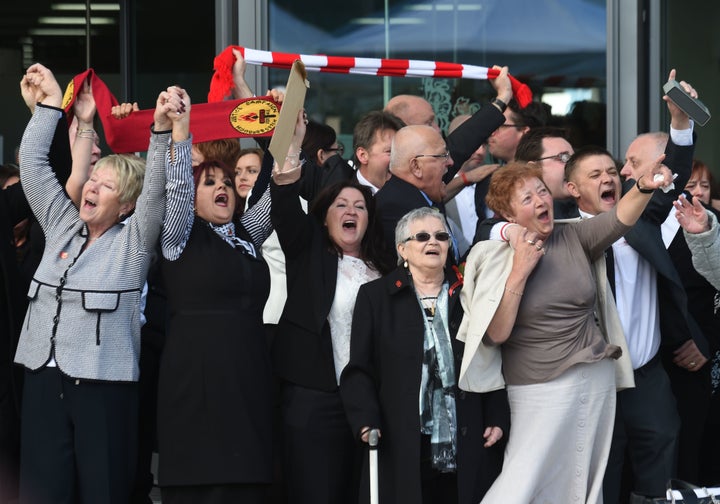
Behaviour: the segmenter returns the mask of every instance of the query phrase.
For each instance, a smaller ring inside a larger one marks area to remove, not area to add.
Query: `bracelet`
[[[460,173],[460,177],[463,182],[464,186],[468,186],[472,184],[471,183],[467,178],[466,174],[465,173],[461,171]]]
[[[516,224],[511,222],[507,222],[501,227],[500,232],[500,236],[503,241],[508,242],[509,242],[509,238],[506,236],[504,232],[507,227],[511,225],[512,225]]]
[[[304,159],[299,159],[299,154],[297,155],[290,155],[286,156],[285,161],[287,163],[289,163],[293,170],[304,165],[306,160]]]
[[[639,191],[640,192],[644,194],[650,194],[654,193],[655,189],[649,188],[642,188],[640,185],[640,181],[644,175],[642,175],[637,179],[636,183],[636,186]]]
[[[516,296],[520,297],[525,293],[512,290],[506,287],[505,286],[505,291],[506,291]]]
[[[504,113],[508,106],[505,102],[498,98],[494,98],[491,103],[497,107],[498,107],[501,113]]]
[[[96,134],[95,130],[93,129],[86,129],[78,128],[76,132],[76,137],[81,138],[85,138],[94,139]]]

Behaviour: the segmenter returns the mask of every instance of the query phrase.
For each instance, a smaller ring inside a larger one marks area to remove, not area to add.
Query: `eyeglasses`
[[[448,149],[444,154],[422,154],[414,156],[414,158],[427,157],[431,157],[437,159],[447,160],[450,156],[450,153]]]
[[[420,242],[425,242],[429,241],[432,235],[427,232],[419,232],[403,240],[403,242],[414,240]],[[450,237],[449,233],[444,231],[439,231],[434,233],[435,239],[442,242],[448,241]]]
[[[337,152],[341,157],[344,153],[344,146],[342,145],[338,145],[338,147],[332,148],[323,149],[324,151],[329,152]]]
[[[543,157],[536,160],[537,161],[541,161],[545,160],[552,159],[559,161],[563,163],[567,163],[571,157],[571,154],[568,152],[561,152],[561,153],[551,156]]]

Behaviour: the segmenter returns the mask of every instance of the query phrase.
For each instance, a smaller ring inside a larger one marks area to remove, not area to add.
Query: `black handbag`
[[[675,479],[670,479],[667,484],[667,493],[665,498],[653,498],[631,493],[629,503],[630,504],[720,504],[720,488],[702,488],[684,481]]]

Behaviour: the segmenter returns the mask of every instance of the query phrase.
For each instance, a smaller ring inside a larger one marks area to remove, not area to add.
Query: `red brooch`
[[[457,266],[453,265],[452,268],[454,271],[456,275],[457,281],[455,282],[450,286],[448,293],[451,297],[456,288],[457,288],[463,285],[463,276],[460,270]]]
[[[396,287],[399,288],[402,286],[402,282],[399,280],[398,279],[395,283]]]

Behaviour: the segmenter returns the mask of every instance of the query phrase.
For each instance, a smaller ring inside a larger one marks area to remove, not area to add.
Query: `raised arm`
[[[75,129],[75,137],[72,143],[72,171],[65,185],[66,192],[76,207],[80,205],[83,185],[88,180],[92,162],[92,158],[96,145],[96,133],[93,128],[93,120],[96,113],[96,105],[90,85],[86,79],[73,105]]]
[[[666,154],[662,154],[652,162],[652,164],[648,169],[642,170],[643,174],[639,176],[634,186],[624,194],[617,204],[617,215],[619,220],[624,224],[630,226],[634,225],[644,211],[656,189],[669,186],[673,181],[672,174],[668,168],[662,164]]]
[[[685,238],[692,255],[693,267],[717,289],[720,289],[720,233],[717,218],[703,207],[697,198],[693,200],[692,205],[683,194],[675,204],[677,218],[683,229]]]
[[[188,240],[194,220],[194,185],[192,173],[191,150],[191,138],[189,128],[191,102],[188,94],[180,87],[172,86],[159,94],[156,104],[153,129],[156,134],[169,134],[170,138],[165,140],[170,142],[164,161],[166,173],[166,209],[161,238],[161,246],[165,259],[174,260],[179,258]]]
[[[51,151],[54,138],[58,136],[58,128],[65,128],[59,136],[64,136],[64,141],[67,142],[66,126],[60,125],[64,114],[59,107],[62,101],[62,92],[51,71],[42,65],[34,63],[27,71],[20,84],[22,94],[25,100],[36,101],[40,105],[36,109],[25,130],[20,149],[20,161],[21,183],[26,197],[41,226],[46,233],[53,222],[57,222],[71,209],[66,206],[70,203],[51,168]],[[74,209],[75,217],[78,209]]]
[[[245,79],[246,68],[247,64],[241,52],[237,49],[233,49],[232,52],[235,57],[235,61],[232,68],[233,80],[234,85],[232,91],[232,97],[235,99],[239,99],[252,98],[254,95],[253,91],[250,89]]]
[[[443,178],[446,183],[450,182],[459,169],[488,138],[494,130],[504,123],[505,118],[498,105],[490,104],[483,107],[451,133],[447,138],[447,146],[455,163],[453,168],[449,169]],[[503,67],[498,77],[490,81],[497,93],[497,98],[507,105],[513,96],[507,67]]]
[[[291,183],[300,176],[301,170],[292,171],[294,165],[301,166],[300,150],[305,132],[306,119],[304,111],[300,109],[294,132],[285,162],[290,164],[285,165],[282,170],[278,167],[269,150],[265,149],[261,172],[251,193],[248,210],[242,216],[240,222],[245,229],[251,236],[255,244],[260,247],[273,231],[273,222],[271,216],[271,200],[270,177],[275,177],[277,182]],[[273,99],[282,102],[285,95],[273,89]],[[257,191],[262,191],[259,195]]]

